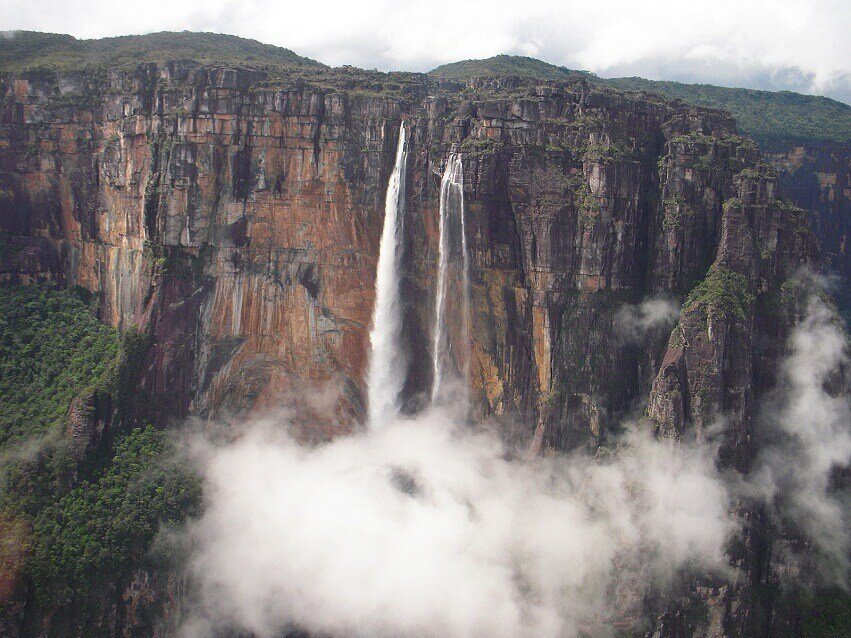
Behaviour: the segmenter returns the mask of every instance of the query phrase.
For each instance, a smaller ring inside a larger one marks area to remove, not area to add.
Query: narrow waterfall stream
[[[433,334],[433,369],[432,404],[445,404],[451,402],[464,407],[468,401],[468,392],[470,329],[469,259],[465,228],[462,160],[458,154],[452,153],[448,158],[441,184],[439,211],[439,253]],[[460,351],[454,347],[450,328],[455,320],[459,323],[459,333],[455,343],[460,346]],[[450,296],[450,288],[457,294]]]
[[[406,127],[404,121],[400,127],[395,163],[388,185],[385,204],[385,215],[377,268],[375,290],[375,301],[370,338],[371,347],[367,380],[369,428],[376,429],[398,416],[400,409],[400,395],[405,382],[407,363],[402,346],[401,264],[405,201],[405,180],[408,152]]]

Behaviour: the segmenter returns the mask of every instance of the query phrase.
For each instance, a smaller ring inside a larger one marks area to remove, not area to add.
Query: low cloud
[[[725,572],[724,544],[737,527],[729,513],[730,495],[713,462],[713,447],[662,443],[633,430],[610,457],[602,460],[577,454],[530,461],[517,461],[494,434],[470,429],[446,412],[432,411],[414,419],[397,422],[377,433],[340,437],[319,446],[304,446],[289,435],[286,422],[270,420],[251,425],[242,436],[221,446],[201,438],[194,449],[206,484],[206,513],[187,530],[193,547],[189,570],[198,588],[197,614],[182,628],[186,637],[213,635],[212,627],[227,627],[269,637],[294,628],[331,636],[570,636],[585,631],[607,636],[624,600],[640,600],[646,590],[664,591],[682,569]]]
[[[849,364],[847,339],[827,304],[815,298],[790,340],[788,355],[781,361],[777,388],[758,415],[763,448],[751,477],[728,477],[717,470],[717,446],[710,441],[661,441],[629,423],[612,449],[602,448],[593,456],[580,451],[532,459],[505,444],[497,424],[470,425],[462,408],[438,408],[364,432],[306,444],[296,413],[227,427],[207,426],[214,434],[191,436],[191,455],[204,480],[205,510],[183,530],[167,532],[188,555],[186,566],[194,594],[191,615],[181,627],[183,638],[200,638],[230,631],[266,638],[300,630],[323,636],[427,637],[450,636],[611,636],[642,626],[643,601],[672,595],[688,575],[734,576],[724,549],[741,530],[734,505],[743,496],[766,500],[782,525],[803,531],[844,575],[849,542],[846,495],[834,486],[836,469],[851,462],[851,416],[845,374]],[[655,299],[623,311],[624,334],[633,335],[674,320],[676,313],[669,301]]]
[[[647,333],[656,328],[671,327],[679,315],[679,306],[673,301],[667,298],[659,297],[643,301],[639,304],[624,304],[615,315],[614,326],[616,334],[625,342],[638,343],[642,341]]]
[[[806,535],[828,557],[837,577],[842,581],[847,577],[848,553],[850,549],[848,493],[837,482],[838,471],[851,465],[851,396],[848,391],[849,350],[848,339],[834,310],[818,297],[812,297],[805,317],[792,334],[789,353],[781,364],[779,386],[762,411],[761,426],[766,442],[751,483],[774,507],[781,519]]]
[[[69,445],[69,441],[63,437],[61,430],[54,428],[8,445],[0,451],[0,491],[5,490],[9,472],[32,463],[43,457],[50,451],[62,445]]]

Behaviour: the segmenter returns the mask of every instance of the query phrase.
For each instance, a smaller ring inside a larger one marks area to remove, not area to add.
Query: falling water
[[[439,234],[439,254],[434,323],[432,404],[441,404],[449,402],[466,405],[469,370],[470,321],[469,312],[469,260],[466,236],[463,187],[463,168],[460,156],[452,152],[448,158],[441,184]],[[461,344],[464,351],[454,356],[451,336],[449,330],[450,320],[449,303],[450,272],[455,261],[455,266],[460,261],[460,277],[458,295],[453,298],[459,302],[460,335],[457,343]]]
[[[399,138],[394,168],[388,184],[385,206],[385,215],[376,276],[375,302],[370,337],[371,349],[367,382],[368,394],[369,426],[374,429],[390,421],[400,413],[400,396],[405,380],[406,360],[401,346],[402,320],[400,275],[404,214],[405,190],[405,179],[408,150],[404,121],[400,127]]]

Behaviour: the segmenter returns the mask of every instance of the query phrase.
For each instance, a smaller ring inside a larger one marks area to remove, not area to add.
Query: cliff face
[[[673,437],[692,427],[700,434],[722,412],[726,417],[725,463],[746,470],[754,405],[770,381],[790,318],[776,308],[783,284],[816,255],[804,212],[777,200],[781,184],[727,114],[591,87],[582,81],[547,83],[501,79],[439,84],[415,75],[402,87],[363,90],[344,81],[319,86],[269,79],[261,72],[173,63],[99,74],[2,76],[0,121],[0,272],[5,281],[53,280],[98,292],[102,320],[124,328],[137,326],[155,337],[144,366],[139,418],[163,424],[190,416],[257,412],[290,403],[297,411],[318,412],[317,387],[332,398],[334,418],[323,408],[309,437],[353,427],[364,411],[364,376],[383,201],[401,119],[411,130],[405,257],[406,336],[415,361],[428,357],[437,240],[439,175],[450,148],[462,152],[474,308],[472,384],[483,414],[523,414],[516,438],[536,449],[600,444],[629,412],[649,399],[650,424]],[[653,326],[634,337],[619,330],[619,311],[652,296],[681,299],[692,289],[677,326]],[[431,385],[429,366],[413,367],[406,391],[411,410]],[[734,635],[746,611],[729,612],[723,631]],[[714,608],[738,609],[731,595],[717,594]]]
[[[145,387],[158,407],[152,419],[270,407],[303,391],[304,382],[331,382],[343,391],[340,405],[350,417],[363,413],[363,375],[383,198],[400,118],[409,120],[412,131],[407,250],[410,339],[415,353],[426,349],[437,232],[437,189],[442,162],[453,143],[464,156],[476,315],[474,381],[487,413],[539,413],[548,441],[557,446],[605,435],[607,425],[650,385],[664,341],[637,345],[616,337],[612,322],[620,305],[651,295],[683,295],[704,277],[723,240],[758,209],[765,221],[730,251],[752,271],[763,257],[776,260],[792,213],[774,204],[776,185],[752,144],[736,135],[734,123],[723,114],[592,89],[583,83],[538,85],[506,80],[472,80],[468,86],[413,83],[411,96],[401,98],[297,85],[268,88],[262,73],[236,69],[202,69],[184,62],[98,76],[4,77],[0,218],[6,239],[3,268],[5,279],[50,278],[98,291],[105,322],[152,330],[156,336]],[[431,380],[412,375],[410,393],[426,388]],[[793,254],[783,267],[793,269],[806,255]]]
[[[813,227],[821,245],[821,254],[828,269],[840,278],[834,287],[836,300],[847,322],[851,316],[851,262],[849,258],[848,243],[851,221],[851,149],[848,144],[821,142],[823,143],[795,144],[786,146],[766,145],[765,155],[778,172],[778,186],[782,195],[788,198],[797,205],[810,211]]]
[[[248,92],[257,77],[238,69],[201,72],[177,64],[161,69],[146,67],[135,73],[113,75],[95,87],[85,75],[64,79],[66,93],[91,96],[99,105],[92,112],[67,101],[57,106],[56,83],[10,79],[4,108],[3,225],[9,236],[7,275],[23,279],[47,277],[100,292],[102,319],[122,327],[137,325],[156,336],[145,388],[157,402],[156,421],[214,410],[274,405],[276,393],[289,391],[292,372],[305,381],[336,377],[360,381],[363,369],[365,327],[369,319],[376,246],[381,227],[379,202],[392,142],[383,134],[386,118],[398,117],[399,106],[304,90]]]

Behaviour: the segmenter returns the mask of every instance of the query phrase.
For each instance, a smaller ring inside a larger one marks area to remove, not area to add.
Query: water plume
[[[371,348],[367,378],[368,408],[368,422],[373,428],[390,421],[398,415],[400,410],[400,395],[404,386],[407,363],[402,344],[401,266],[406,188],[405,180],[408,154],[407,135],[405,123],[401,122],[394,167],[388,183],[385,204],[385,214],[377,268],[375,288],[375,300],[370,337]]]
[[[441,183],[439,210],[439,245],[434,317],[432,358],[433,370],[432,404],[437,405],[453,402],[463,405],[468,402],[468,393],[470,333],[470,302],[469,259],[465,223],[463,165],[460,155],[452,152],[447,161]],[[453,347],[451,329],[453,314],[450,309],[449,298],[450,280],[453,273],[457,278],[457,307],[454,314],[459,324],[460,330],[456,341],[461,347],[460,351]]]

